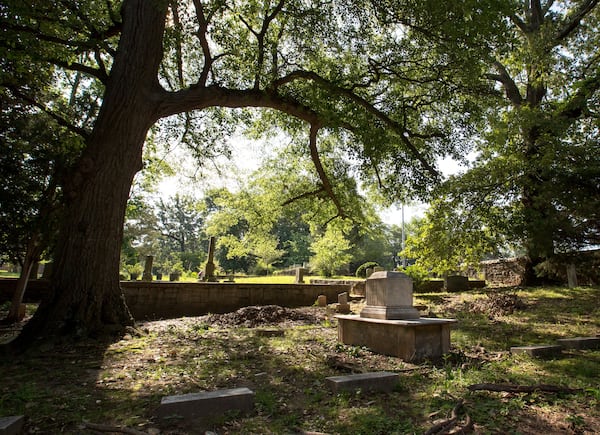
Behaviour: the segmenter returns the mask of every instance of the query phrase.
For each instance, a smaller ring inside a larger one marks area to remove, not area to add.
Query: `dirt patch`
[[[252,328],[257,326],[281,324],[299,325],[300,324],[316,324],[326,319],[324,310],[317,310],[309,308],[295,309],[287,308],[275,305],[268,305],[266,306],[250,306],[241,308],[234,312],[223,314],[213,314],[202,318],[207,324],[223,327],[230,327],[239,326]]]
[[[486,314],[491,317],[498,317],[513,314],[515,311],[525,309],[526,305],[515,293],[488,293],[483,297],[472,302],[471,307],[472,311]]]

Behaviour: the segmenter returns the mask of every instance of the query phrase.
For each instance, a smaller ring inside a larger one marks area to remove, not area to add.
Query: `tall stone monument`
[[[146,256],[144,269],[142,277],[142,281],[152,281],[153,277],[152,275],[153,257],[152,255],[147,255],[149,256]]]
[[[210,237],[208,251],[208,255],[207,262],[205,267],[204,280],[208,282],[217,282],[216,278],[214,274],[215,270],[214,259],[215,237]]]

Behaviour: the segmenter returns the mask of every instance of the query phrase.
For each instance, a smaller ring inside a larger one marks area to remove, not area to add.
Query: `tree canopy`
[[[515,158],[516,170],[509,163],[510,174],[521,174],[517,201],[521,204],[524,240],[533,256],[545,253],[539,225],[568,205],[546,200],[549,186],[558,181],[545,170],[554,167],[551,150],[577,149],[585,138],[586,150],[597,143],[597,119],[592,109],[598,86],[596,1],[522,2],[503,0],[482,3],[465,0],[440,7],[439,2],[279,1],[232,0],[147,1],[143,0],[67,1],[5,0],[0,8],[1,53],[27,72],[1,81],[2,90],[81,138],[85,144],[62,186],[67,211],[61,223],[56,246],[52,293],[22,334],[22,341],[40,334],[92,333],[132,323],[117,281],[124,215],[133,177],[142,167],[142,151],[149,129],[157,123],[166,136],[187,144],[198,158],[220,152],[220,139],[241,122],[258,121],[258,131],[270,125],[287,131],[310,158],[318,186],[295,195],[326,195],[337,219],[351,216],[351,201],[343,199],[348,185],[337,181],[336,166],[326,164],[327,150],[332,146],[352,167],[367,189],[374,187],[389,201],[430,195],[441,179],[435,163],[440,156],[462,157],[477,138],[482,145],[480,159],[498,165]],[[41,98],[32,86],[37,71],[45,72],[44,93],[56,98]],[[589,225],[589,217],[566,213],[575,225]],[[586,153],[558,152],[567,162]],[[563,198],[586,196],[589,185]],[[59,104],[66,94],[73,104]]]

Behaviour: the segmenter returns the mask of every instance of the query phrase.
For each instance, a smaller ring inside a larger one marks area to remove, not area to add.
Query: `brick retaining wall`
[[[136,319],[152,319],[202,315],[208,313],[222,313],[234,311],[245,306],[256,305],[277,305],[287,307],[312,306],[320,294],[326,295],[328,303],[336,302],[338,293],[349,292],[350,286],[341,284],[329,285],[294,284],[252,284],[230,283],[195,283],[156,281],[149,282],[139,281],[123,281],[121,283],[129,308]],[[42,298],[48,283],[42,280],[36,280],[29,283],[25,298],[26,302],[36,302]],[[10,300],[17,279],[0,279],[0,303]]]

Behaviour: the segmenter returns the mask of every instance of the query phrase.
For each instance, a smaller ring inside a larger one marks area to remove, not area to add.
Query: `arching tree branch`
[[[331,183],[323,167],[319,154],[317,146],[317,140],[319,129],[322,127],[316,123],[310,125],[309,140],[309,147],[311,158],[322,184],[323,189],[333,202],[338,212],[338,217],[345,217],[345,213],[342,205],[334,191]]]
[[[399,136],[401,141],[410,152],[434,178],[439,178],[440,173],[429,163],[427,159],[416,147],[409,139],[409,132],[402,125],[374,106],[368,101],[349,90],[335,85],[314,72],[298,70],[274,82],[272,86],[277,88],[285,84],[299,79],[310,80],[315,82],[334,93],[344,96],[365,109],[370,114],[382,121],[393,131]]]
[[[556,41],[559,42],[568,37],[571,33],[577,29],[582,19],[595,8],[598,4],[599,0],[585,0],[579,7],[573,15],[564,23],[564,27],[558,32],[555,38]]]
[[[90,134],[84,129],[74,125],[66,120],[63,116],[53,111],[44,105],[40,103],[35,99],[23,93],[19,89],[12,87],[8,87],[13,94],[19,98],[36,107],[45,113],[49,116],[61,126],[66,128],[70,131],[80,136],[86,140]]]

